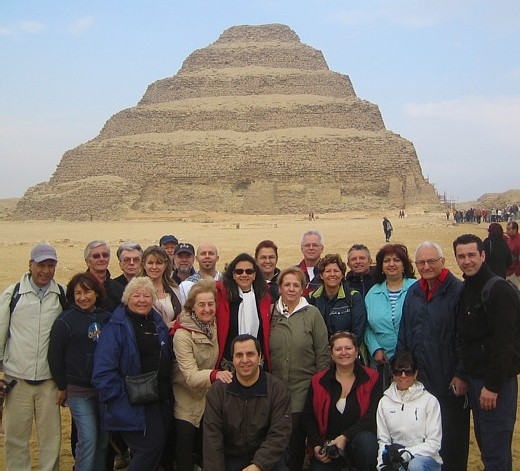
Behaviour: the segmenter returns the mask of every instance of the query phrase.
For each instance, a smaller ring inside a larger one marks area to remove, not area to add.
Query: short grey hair
[[[304,241],[304,239],[308,236],[317,236],[321,245],[324,246],[324,240],[323,236],[321,232],[317,230],[310,230],[303,233],[301,240],[300,245],[303,245]]]
[[[431,241],[425,241],[423,242],[417,246],[415,253],[415,258],[417,261],[417,255],[420,250],[424,248],[434,248],[437,252],[439,257],[444,257],[442,248],[438,243]]]
[[[356,251],[362,250],[365,251],[369,259],[371,259],[371,255],[369,250],[367,246],[363,244],[353,244],[349,249],[347,253],[347,262],[349,259],[349,255],[350,257],[351,252]]]
[[[110,247],[108,243],[106,241],[102,240],[95,240],[88,243],[84,250],[84,259],[87,260],[90,256],[91,251],[96,248],[103,245],[107,247],[107,251],[110,256]]]
[[[134,292],[140,289],[148,289],[151,295],[154,302],[157,300],[157,294],[153,283],[149,277],[144,276],[142,277],[135,277],[130,280],[124,290],[121,300],[123,304],[127,305],[130,297]]]
[[[121,256],[123,251],[128,250],[137,250],[141,255],[142,257],[143,251],[143,250],[140,244],[138,243],[133,242],[129,241],[130,242],[124,242],[120,244],[117,250],[116,254],[119,261],[121,261]]]

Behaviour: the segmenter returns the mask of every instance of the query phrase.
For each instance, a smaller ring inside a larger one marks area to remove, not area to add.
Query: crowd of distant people
[[[456,209],[451,210],[449,209],[446,210],[446,217],[448,221],[451,215],[453,216],[453,220],[457,223],[487,223],[512,221],[520,218],[519,204],[512,204],[502,208],[483,209],[477,208],[470,208],[466,210]]]
[[[446,269],[443,249],[434,241],[422,241],[412,255],[404,244],[389,243],[393,228],[388,218],[383,219],[385,242],[373,258],[367,246],[358,242],[347,250],[345,261],[339,253],[326,253],[323,235],[314,229],[304,233],[299,244],[303,258],[296,266],[278,267],[278,246],[271,240],[261,240],[253,251],[239,253],[218,272],[219,252],[213,242],[202,242],[197,248],[168,234],[144,250],[138,242],[124,242],[115,251],[122,274],[113,279],[108,268],[112,250],[106,241],[92,240],[83,251],[86,268],[61,286],[54,279],[58,256],[54,246],[41,242],[31,249],[28,273],[4,291],[0,299],[0,358],[4,378],[0,384],[0,396],[5,402],[3,412],[5,464],[8,471],[31,470],[29,441],[35,421],[40,470],[58,470],[62,432],[60,406],[69,408],[72,418],[70,437],[76,471],[121,469],[138,470],[294,470],[396,470],[467,470],[471,408],[476,439],[486,471],[512,471],[512,441],[518,393],[517,376],[520,369],[520,305],[515,286],[520,287],[520,238],[516,221],[508,221],[504,235],[498,219],[491,224],[486,241],[472,234],[459,235],[453,242],[454,257],[464,276],[463,282]]]

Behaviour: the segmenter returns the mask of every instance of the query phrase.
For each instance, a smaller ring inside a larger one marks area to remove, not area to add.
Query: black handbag
[[[125,378],[125,385],[129,401],[132,406],[136,406],[159,402],[158,374],[161,356],[161,351],[160,349],[158,369],[154,371],[137,375],[127,375]]]

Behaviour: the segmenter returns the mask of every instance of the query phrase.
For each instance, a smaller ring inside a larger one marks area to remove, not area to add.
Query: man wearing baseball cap
[[[196,272],[193,266],[195,259],[195,250],[193,245],[188,243],[180,243],[175,247],[174,254],[174,262],[175,268],[172,274],[173,280],[178,284],[185,280],[190,276],[195,274]]]
[[[4,430],[4,443],[6,466],[8,470],[31,470],[30,448],[29,444],[33,421],[35,419],[39,444],[39,469],[51,471],[58,469],[61,431],[59,406],[57,402],[57,388],[52,378],[47,359],[47,354],[51,327],[55,319],[63,311],[65,290],[53,280],[58,259],[55,249],[50,244],[40,243],[32,248],[29,263],[29,273],[23,275],[20,281],[6,289],[0,299],[0,358],[7,383],[16,379],[16,384],[5,399]]]
[[[160,238],[159,244],[166,252],[170,258],[172,262],[173,265],[174,262],[174,253],[175,249],[178,244],[178,239],[173,235],[165,235]]]

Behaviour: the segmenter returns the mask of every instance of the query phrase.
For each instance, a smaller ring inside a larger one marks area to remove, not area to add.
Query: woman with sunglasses
[[[270,326],[270,316],[271,298],[268,292],[266,284],[255,260],[252,256],[246,253],[241,253],[230,262],[221,280],[216,283],[217,294],[216,299],[217,304],[216,317],[219,351],[216,368],[226,370],[231,370],[232,365],[231,344],[233,339],[240,334],[250,334],[256,337],[260,342],[265,356],[266,368],[270,370],[269,340]]]
[[[313,471],[327,470],[336,471],[343,470],[347,463],[354,467],[358,471],[373,471],[376,466],[377,451],[376,422],[375,418],[377,406],[381,396],[381,380],[377,371],[362,365],[357,359],[359,352],[355,334],[344,331],[339,331],[332,335],[329,342],[331,364],[329,368],[314,375],[309,388],[302,417],[302,425],[307,435],[307,443],[313,449],[309,468]]]
[[[442,435],[440,406],[436,398],[425,390],[423,384],[416,380],[417,376],[417,363],[412,351],[401,351],[391,360],[391,366],[393,381],[380,400],[377,411],[377,428],[379,445],[378,464],[378,469],[394,469],[389,466],[385,467],[391,459],[406,463],[408,471],[440,471],[442,463],[439,453]],[[391,445],[390,449],[385,449],[386,445]]]

